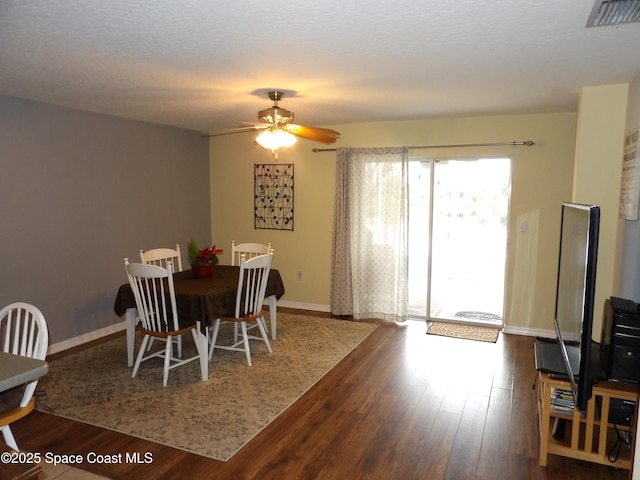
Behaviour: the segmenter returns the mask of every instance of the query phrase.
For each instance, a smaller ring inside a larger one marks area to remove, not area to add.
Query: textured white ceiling
[[[629,82],[640,73],[640,24],[585,29],[594,0],[460,0],[453,2],[414,0],[326,0],[322,2],[255,0],[216,1],[194,0],[0,0],[0,94],[202,131],[236,127],[240,121],[254,121],[258,110],[271,106],[265,92],[277,88],[296,93],[280,102],[283,107],[296,112],[296,123],[315,126],[360,122],[419,119],[448,116],[576,111],[579,87]]]

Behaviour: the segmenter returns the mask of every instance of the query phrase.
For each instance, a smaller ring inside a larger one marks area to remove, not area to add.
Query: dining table
[[[212,277],[204,278],[196,278],[191,270],[173,273],[174,288],[179,322],[199,323],[202,330],[214,323],[217,318],[235,316],[235,309],[240,267],[216,264]],[[119,287],[114,304],[114,311],[119,316],[125,315],[127,346],[127,359],[129,367],[134,365],[134,355],[135,331],[137,320],[137,312],[135,300],[130,284],[126,283]],[[286,293],[279,270],[270,269],[265,296],[268,302],[271,334],[272,339],[276,340],[277,320],[276,302]]]
[[[48,373],[48,364],[45,360],[41,360],[6,352],[0,352],[0,392],[2,392],[23,384],[28,383],[41,377]]]

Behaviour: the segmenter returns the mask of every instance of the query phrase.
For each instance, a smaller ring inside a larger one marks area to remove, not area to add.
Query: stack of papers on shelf
[[[574,408],[574,400],[572,392],[570,391],[557,388],[552,388],[551,393],[551,408],[553,412],[558,413],[572,415]]]

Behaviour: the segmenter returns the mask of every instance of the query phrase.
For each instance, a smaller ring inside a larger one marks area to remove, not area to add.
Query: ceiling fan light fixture
[[[274,106],[267,109],[258,112],[258,120],[269,123],[286,123],[294,121],[294,114],[290,111],[277,106]]]
[[[278,91],[271,91],[268,96],[275,103],[272,107],[258,112],[258,122],[243,122],[246,126],[203,134],[203,136],[215,136],[259,130],[263,131],[255,140],[261,147],[272,151],[273,156],[277,159],[277,149],[282,148],[289,148],[295,143],[297,136],[313,141],[329,144],[335,143],[340,137],[340,133],[335,130],[317,127],[293,124],[294,112],[279,107],[277,103],[285,93]]]
[[[289,148],[298,141],[294,135],[281,129],[267,129],[256,138],[256,142],[265,149],[274,151],[280,148]]]

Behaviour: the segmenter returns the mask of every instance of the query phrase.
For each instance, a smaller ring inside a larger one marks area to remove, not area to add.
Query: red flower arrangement
[[[188,247],[190,264],[195,265],[216,265],[219,261],[217,255],[223,253],[223,249],[216,249],[215,245],[209,248],[199,249],[195,241],[192,239],[189,243]]]
[[[212,264],[217,264],[219,261],[217,254],[223,253],[223,249],[216,249],[215,244],[214,246],[200,250],[196,258],[196,264],[203,264],[207,265]]]

